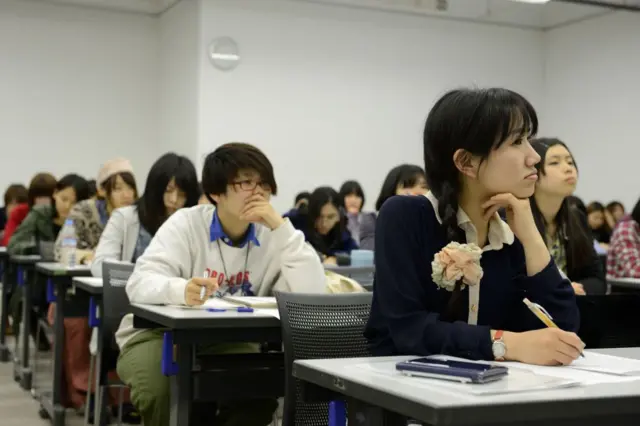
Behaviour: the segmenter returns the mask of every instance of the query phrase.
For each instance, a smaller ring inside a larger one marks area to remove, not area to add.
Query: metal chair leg
[[[125,388],[121,386],[119,387],[118,404],[118,411],[119,409],[118,418],[118,426],[122,426],[123,409],[124,389]]]
[[[91,355],[90,360],[87,397],[85,405],[84,421],[84,425],[86,426],[90,425],[89,419],[90,415],[91,402],[91,398],[93,386],[92,379],[94,375],[95,361],[95,356]],[[94,406],[95,406],[98,400],[97,395],[94,395]],[[94,420],[93,424],[96,424],[96,419],[94,415]],[[96,388],[93,392],[99,392]],[[94,408],[94,413],[96,412],[95,407]],[[97,420],[99,425],[99,418],[98,420]]]
[[[33,377],[31,393],[33,398],[37,398],[36,391],[36,384],[38,375],[37,374],[38,370],[39,352],[38,348],[40,347],[40,334],[42,329],[41,326],[40,321],[38,318],[36,329],[35,345],[35,349],[33,352],[33,356],[32,377]]]

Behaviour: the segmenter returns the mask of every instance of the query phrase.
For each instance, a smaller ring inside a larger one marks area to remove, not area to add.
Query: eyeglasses
[[[232,182],[234,188],[239,189],[243,191],[253,191],[259,184],[263,190],[267,192],[271,192],[271,188],[270,184],[265,182],[260,181],[246,180],[238,181]]]

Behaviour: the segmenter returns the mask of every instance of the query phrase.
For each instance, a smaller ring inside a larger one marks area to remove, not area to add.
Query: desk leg
[[[65,280],[60,278],[53,278],[57,294],[56,298],[55,319],[54,323],[55,333],[54,356],[53,363],[53,380],[52,403],[53,414],[51,412],[53,426],[65,426],[65,409],[62,404],[62,400],[63,368],[64,344],[65,335],[64,324],[64,308],[66,296],[66,290],[67,286]]]
[[[96,380],[95,388],[94,417],[94,426],[102,426],[108,424],[106,411],[109,394],[104,387],[108,383],[107,373],[102,366],[103,356],[103,351],[105,351],[104,338],[102,323],[101,321],[97,328],[98,330],[98,341],[96,358],[95,362]],[[103,416],[105,417],[105,421],[103,421]]]
[[[8,273],[7,269],[9,264],[3,258],[1,267],[2,269],[2,285],[0,313],[1,314],[0,321],[0,362],[5,363],[9,361],[11,357],[11,353],[7,344],[6,343],[6,331],[8,327],[9,292]]]
[[[32,375],[30,367],[30,341],[31,319],[32,304],[31,295],[31,282],[34,276],[34,271],[30,270],[25,276],[21,277],[23,281],[22,320],[22,333],[20,337],[22,344],[22,350],[20,366],[20,384],[23,389],[31,391],[32,386]],[[20,267],[19,273],[25,274],[25,270]]]
[[[355,399],[347,398],[348,422],[348,426],[407,426],[407,419],[403,416],[397,414]]]
[[[170,417],[170,426],[188,426],[190,423],[190,413],[192,394],[191,378],[193,363],[193,345],[189,344],[180,344],[177,348],[177,356],[178,370],[177,374],[170,377],[171,406]]]

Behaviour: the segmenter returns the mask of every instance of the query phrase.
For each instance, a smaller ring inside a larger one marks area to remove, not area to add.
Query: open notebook
[[[224,296],[222,299],[233,304],[238,305],[246,306],[254,308],[259,308],[266,309],[277,308],[277,303],[275,297],[265,297],[243,296]]]

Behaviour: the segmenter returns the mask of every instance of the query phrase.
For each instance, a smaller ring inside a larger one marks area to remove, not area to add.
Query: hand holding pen
[[[185,304],[191,306],[196,306],[203,305],[209,297],[217,291],[218,287],[217,279],[202,277],[204,278],[193,277],[187,284],[185,291]]]
[[[537,304],[524,299],[525,304],[531,311],[546,327],[542,329],[519,333],[506,333],[504,338],[507,345],[507,354],[509,359],[529,364],[546,365],[568,365],[581,356],[585,345],[575,333],[564,331],[555,324],[550,314]]]

